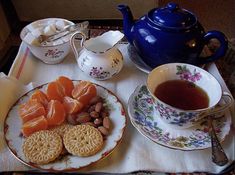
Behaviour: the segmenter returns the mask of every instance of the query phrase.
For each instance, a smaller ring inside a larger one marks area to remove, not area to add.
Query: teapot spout
[[[123,27],[125,36],[130,43],[132,44],[132,40],[133,40],[132,38],[131,29],[134,23],[133,17],[132,13],[130,9],[127,5],[119,4],[121,5],[117,5],[119,6],[117,7],[120,12],[122,13],[123,17]]]

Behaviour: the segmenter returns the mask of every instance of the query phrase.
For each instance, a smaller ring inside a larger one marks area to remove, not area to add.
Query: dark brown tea
[[[209,106],[209,99],[207,94],[203,89],[191,82],[190,82],[183,80],[172,80],[159,84],[155,90],[154,95],[159,99],[165,103],[174,107],[185,110],[192,110],[205,108]]]

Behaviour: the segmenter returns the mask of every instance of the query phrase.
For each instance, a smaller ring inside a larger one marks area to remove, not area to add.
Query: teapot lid
[[[194,14],[184,9],[180,8],[178,4],[174,3],[170,2],[172,3],[168,3],[166,7],[161,8],[153,10],[149,12],[148,17],[154,24],[159,26],[163,28],[176,29],[187,29],[194,25],[197,21],[197,19]]]

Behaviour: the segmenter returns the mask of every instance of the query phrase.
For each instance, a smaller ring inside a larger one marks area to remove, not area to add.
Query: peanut
[[[90,112],[95,111],[95,105],[93,105],[89,107],[87,111],[87,112],[92,113]]]
[[[98,129],[101,133],[101,134],[105,136],[109,135],[109,131],[104,127],[103,126],[99,126]]]
[[[106,129],[110,129],[111,125],[111,121],[110,121],[109,117],[105,117],[104,119],[103,117],[103,125]]]
[[[103,100],[101,98],[100,96],[95,96],[97,97],[92,98],[90,102],[91,105],[93,105]]]
[[[107,105],[104,103],[102,98],[98,96],[96,96],[90,101],[89,105],[86,106],[85,110],[82,110],[84,111],[80,113],[75,115],[76,117],[76,122],[80,124],[84,124],[92,126],[97,128],[104,137],[109,135],[110,134],[110,130],[112,126],[112,123],[109,117],[110,113],[109,113]]]
[[[102,119],[101,118],[97,118],[94,120],[94,124],[97,125],[101,125],[102,123]]]
[[[99,113],[102,109],[103,105],[103,103],[102,102],[98,102],[95,106],[95,111]]]
[[[85,112],[82,112],[78,114],[77,117],[76,121],[78,121],[80,123],[85,123],[90,121],[91,120],[91,116],[90,118],[89,113]]]
[[[103,111],[102,110],[101,115],[102,118],[109,117],[109,113],[107,111]]]
[[[91,113],[90,111],[90,116],[93,118],[98,118],[99,117],[99,113],[95,112],[97,111],[92,111]]]

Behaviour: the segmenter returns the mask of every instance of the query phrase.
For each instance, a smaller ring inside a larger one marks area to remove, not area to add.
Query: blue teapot
[[[199,65],[214,61],[225,55],[228,45],[225,35],[221,32],[213,30],[206,33],[194,14],[184,9],[180,8],[178,4],[174,3],[168,3],[164,8],[154,8],[145,15],[141,17],[138,21],[134,22],[132,14],[129,7],[126,5],[118,5],[118,10],[123,14],[123,24],[125,36],[131,45],[133,45],[136,50],[146,64],[153,68],[166,63],[178,62],[187,63],[195,65]],[[206,57],[200,57],[203,48],[212,38],[216,38],[220,42],[220,46],[213,55]]]

